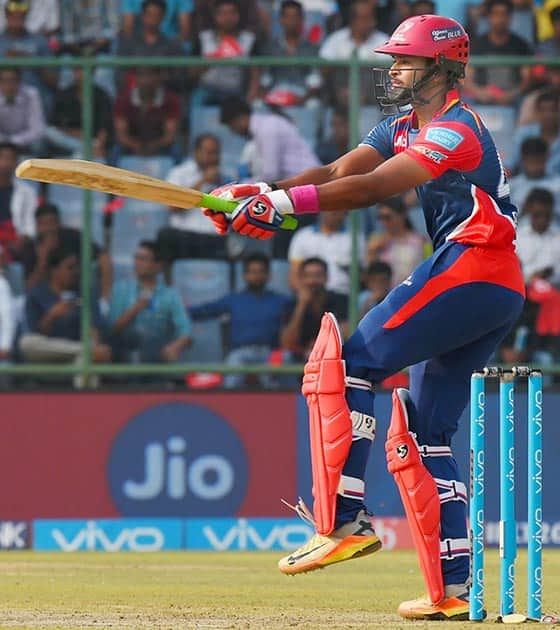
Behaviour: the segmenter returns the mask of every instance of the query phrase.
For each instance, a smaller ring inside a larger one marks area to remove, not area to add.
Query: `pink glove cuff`
[[[289,191],[294,207],[294,214],[318,213],[320,210],[318,192],[316,185],[304,185],[290,188]]]

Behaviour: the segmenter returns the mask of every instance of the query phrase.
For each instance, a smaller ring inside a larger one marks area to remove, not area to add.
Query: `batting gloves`
[[[232,183],[215,189],[209,194],[231,201],[241,201],[272,190],[266,182],[258,182],[253,184],[240,184]],[[227,233],[233,216],[206,208],[202,208],[203,214],[211,219],[217,233],[223,235]]]
[[[231,216],[231,225],[234,231],[244,235],[263,240],[270,239],[283,223],[283,214],[294,214],[294,208],[291,200],[284,190],[278,190],[259,195],[253,198],[242,201]]]

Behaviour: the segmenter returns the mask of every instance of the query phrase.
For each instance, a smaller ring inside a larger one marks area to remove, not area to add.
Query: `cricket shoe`
[[[399,606],[397,611],[403,618],[413,620],[433,620],[464,621],[469,619],[469,600],[468,587],[465,585],[446,585],[445,590],[445,596],[443,600],[437,604],[432,604],[427,596],[421,597],[417,599],[403,602]],[[484,611],[484,618],[486,618],[486,611]]]
[[[341,561],[362,557],[378,551],[382,546],[381,540],[376,534],[365,510],[361,510],[354,521],[343,525],[328,535],[322,535],[317,533],[304,545],[279,561],[278,568],[283,574],[292,575],[313,571]]]

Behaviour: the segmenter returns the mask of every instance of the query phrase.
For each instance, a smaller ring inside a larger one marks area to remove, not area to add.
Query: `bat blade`
[[[233,211],[237,206],[236,202],[226,200],[191,189],[178,186],[157,178],[123,169],[85,160],[63,159],[28,159],[17,166],[16,177],[47,183],[62,184],[142,200],[185,209],[203,206],[218,211],[228,213]],[[293,216],[284,216],[283,229],[294,229],[298,223]]]

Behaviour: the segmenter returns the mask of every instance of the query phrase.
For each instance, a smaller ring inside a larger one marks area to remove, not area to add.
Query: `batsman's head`
[[[374,69],[376,76],[376,98],[382,107],[396,107],[427,104],[436,95],[455,87],[458,81],[465,76],[465,68],[469,58],[469,38],[461,24],[450,18],[434,15],[417,15],[407,19],[400,24],[385,44],[375,49],[375,52],[391,55],[394,61],[389,69]]]

